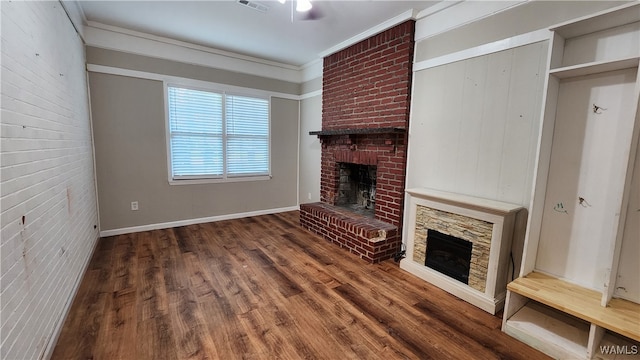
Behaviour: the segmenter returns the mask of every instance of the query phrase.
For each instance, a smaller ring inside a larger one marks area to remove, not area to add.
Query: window
[[[208,179],[224,179],[268,176],[270,172],[269,119],[269,99],[202,90],[168,86],[167,91],[168,106],[170,169],[171,180]]]

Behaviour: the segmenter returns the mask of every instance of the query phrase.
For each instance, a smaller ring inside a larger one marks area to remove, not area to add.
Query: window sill
[[[169,185],[191,185],[204,184],[227,183],[243,182],[256,181],[260,181],[269,180],[273,177],[270,175],[263,175],[261,176],[235,177],[225,178],[214,178],[192,179],[180,179],[182,180],[169,179]]]

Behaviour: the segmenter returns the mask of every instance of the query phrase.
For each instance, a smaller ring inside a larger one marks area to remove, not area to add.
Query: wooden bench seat
[[[600,292],[582,287],[542,273],[532,272],[526,276],[517,279],[507,285],[507,289],[511,291],[576,317],[634,340],[640,341],[640,304],[617,298],[612,299],[606,307],[601,306],[601,300],[602,296]]]

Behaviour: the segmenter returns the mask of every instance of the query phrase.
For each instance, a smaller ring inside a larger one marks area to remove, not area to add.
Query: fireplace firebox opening
[[[376,181],[376,173],[377,167],[372,165],[365,165],[349,163],[338,163],[339,171],[339,178],[336,205],[366,216],[374,217],[375,207]]]
[[[439,272],[463,283],[468,285],[471,257],[473,244],[468,241],[430,229],[427,230],[427,242],[425,262],[425,266],[429,267]]]

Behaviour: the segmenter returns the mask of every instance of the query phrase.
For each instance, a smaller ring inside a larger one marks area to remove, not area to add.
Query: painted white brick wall
[[[48,356],[98,237],[91,134],[85,66],[84,47],[60,3],[56,1],[29,2],[15,1],[1,1],[1,25],[0,212],[0,311],[0,359],[36,359]]]

